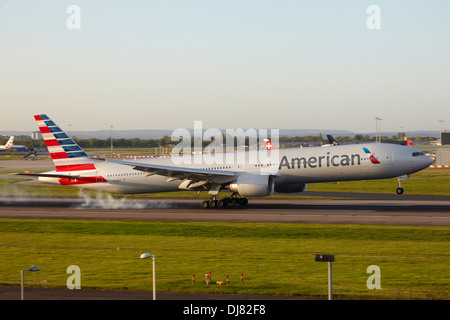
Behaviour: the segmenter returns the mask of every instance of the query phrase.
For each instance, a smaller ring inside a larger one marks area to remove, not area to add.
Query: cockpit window
[[[413,152],[412,155],[414,157],[426,155],[422,152]]]

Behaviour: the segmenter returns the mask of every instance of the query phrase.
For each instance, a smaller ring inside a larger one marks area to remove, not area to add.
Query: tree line
[[[165,136],[158,139],[143,139],[137,138],[127,139],[123,138],[117,139],[113,139],[112,143],[115,148],[146,148],[167,147],[171,147],[177,144],[179,141],[171,141],[171,137]],[[111,138],[103,139],[92,138],[88,139],[79,139],[73,136],[73,140],[82,148],[111,148]],[[300,143],[307,142],[328,143],[328,139],[321,134],[317,136],[305,136],[283,137],[279,137],[279,143]],[[375,137],[371,137],[367,135],[356,134],[354,137],[342,136],[335,137],[338,142],[343,142],[375,141]],[[23,145],[26,147],[42,148],[46,146],[43,140],[21,139],[16,137],[14,144],[19,145]],[[391,137],[382,136],[382,142],[394,142],[403,140],[400,132],[399,134]],[[411,140],[420,141],[433,141],[437,138],[431,137],[410,137]],[[6,144],[9,137],[5,136],[0,139],[0,144]],[[211,141],[203,141],[203,147],[205,147],[211,143]]]

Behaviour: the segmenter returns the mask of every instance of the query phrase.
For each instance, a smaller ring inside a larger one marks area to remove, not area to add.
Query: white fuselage
[[[238,173],[260,173],[273,175],[275,185],[298,184],[338,181],[361,180],[393,178],[417,172],[431,165],[431,159],[416,149],[405,146],[390,144],[374,143],[370,144],[360,144],[275,150],[278,156],[269,161],[243,162],[234,161],[227,164],[224,157],[220,164],[216,163],[209,164],[193,162],[177,164],[178,167],[230,171]],[[172,179],[156,174],[149,175],[130,166],[102,161],[95,161],[96,170],[78,171],[72,173],[80,177],[75,179],[42,177],[38,180],[48,182],[79,187],[114,193],[148,193],[178,191],[182,180]],[[132,161],[138,163],[149,163],[170,166],[175,166],[173,159],[169,158],[149,158]],[[70,171],[64,174],[72,174]],[[246,152],[247,157],[250,152]]]

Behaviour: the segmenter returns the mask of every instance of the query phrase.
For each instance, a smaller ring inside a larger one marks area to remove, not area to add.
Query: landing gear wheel
[[[206,200],[201,203],[201,207],[205,209],[208,208],[209,208],[210,202],[207,200]]]
[[[238,204],[242,206],[244,206],[248,204],[248,202],[247,198],[239,198],[238,200]]]
[[[408,178],[408,176],[402,176],[397,178],[398,182],[398,188],[396,190],[396,194],[399,195],[403,194],[404,193],[404,189],[402,187],[403,183],[404,185],[404,180]]]
[[[205,200],[201,203],[201,207],[205,209],[208,208],[221,208],[225,207],[229,205],[236,205],[245,206],[249,203],[247,198],[240,197],[238,193],[234,193],[230,196],[232,197],[227,197],[223,199],[220,199],[219,196],[215,195],[211,196],[210,200]]]
[[[221,208],[227,205],[227,203],[219,198],[218,196],[214,195],[215,196],[211,196],[210,200],[205,200],[201,203],[201,207],[205,209],[208,208]]]
[[[228,198],[230,203],[233,205],[237,205],[246,206],[248,203],[248,199],[240,196],[237,192],[234,192],[231,196],[231,198]]]

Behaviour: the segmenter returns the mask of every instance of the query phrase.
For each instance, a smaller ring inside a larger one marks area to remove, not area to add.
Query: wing
[[[106,162],[119,164],[134,167],[132,168],[146,173],[146,175],[160,175],[168,177],[167,181],[182,180],[179,188],[195,190],[199,188],[208,189],[215,189],[219,188],[236,180],[238,174],[237,172],[221,170],[213,170],[173,166],[152,164],[122,160],[117,160],[105,159]]]

